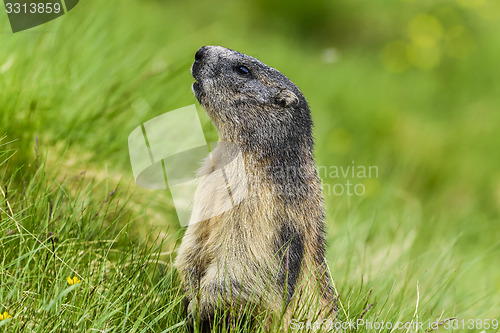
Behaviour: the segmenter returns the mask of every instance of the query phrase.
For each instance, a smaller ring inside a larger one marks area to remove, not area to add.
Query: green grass
[[[171,110],[195,103],[190,87],[192,80],[189,69],[195,51],[202,45],[218,44],[251,54],[282,71],[300,86],[310,104],[315,124],[317,164],[324,167],[377,166],[378,174],[371,177],[322,175],[326,190],[328,246],[327,257],[339,297],[338,322],[361,319],[373,322],[442,322],[450,318],[469,320],[500,319],[500,157],[497,150],[500,144],[500,86],[498,78],[500,11],[495,0],[426,2],[408,1],[318,1],[307,6],[293,1],[284,7],[279,1],[225,2],[124,1],[119,3],[82,1],[72,12],[50,23],[22,33],[10,34],[6,14],[0,13],[0,313],[6,311],[13,317],[0,321],[4,332],[62,332],[66,331],[139,332],[186,331],[179,281],[172,263],[181,232],[169,193],[145,191],[135,186],[129,162],[127,135],[144,121]],[[331,189],[348,181],[365,186],[363,196],[336,195]],[[207,140],[217,140],[217,134],[201,108],[199,112]],[[495,332],[499,329],[464,329],[454,331]],[[391,330],[371,330],[365,326],[346,331],[366,332]],[[66,280],[76,275],[82,282],[71,286]],[[451,332],[443,322],[437,331]],[[240,331],[263,330],[244,326]]]

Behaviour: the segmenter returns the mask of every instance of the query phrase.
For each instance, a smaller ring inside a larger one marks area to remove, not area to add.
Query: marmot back
[[[312,123],[308,104],[299,89],[283,74],[252,57],[218,46],[204,46],[197,51],[192,69],[194,94],[205,109],[219,132],[220,144],[205,161],[199,171],[200,183],[196,192],[192,218],[181,244],[176,262],[186,294],[189,314],[195,316],[198,310],[202,321],[210,320],[218,309],[252,308],[253,314],[269,310],[278,316],[284,312],[286,322],[292,317],[323,318],[334,312],[333,295],[324,255],[324,212],[321,188],[313,157]],[[224,182],[214,182],[214,172],[223,167]],[[227,207],[227,199],[221,193],[229,189],[232,205]],[[310,303],[305,311],[304,303]]]

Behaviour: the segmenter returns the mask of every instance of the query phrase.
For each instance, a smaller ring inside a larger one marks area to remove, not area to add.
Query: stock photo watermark
[[[181,226],[185,226],[217,216],[231,209],[244,200],[251,200],[253,195],[250,190],[251,186],[259,186],[258,182],[279,183],[279,187],[271,187],[271,191],[276,190],[276,195],[292,196],[297,195],[296,180],[311,173],[308,166],[268,166],[263,176],[250,178],[246,169],[241,151],[235,144],[226,142],[208,143],[205,138],[195,105],[185,107],[171,111],[150,120],[133,130],[128,139],[130,159],[135,181],[138,186],[149,190],[169,189]],[[378,167],[358,165],[354,161],[348,166],[318,166],[315,171],[323,181],[323,191],[325,196],[335,195],[364,196],[367,190],[364,180],[380,177]],[[197,189],[201,186],[212,193],[213,197],[218,199],[218,205],[214,206],[211,202],[197,201]],[[208,161],[211,167],[205,169],[200,167],[203,161]],[[228,177],[229,174],[237,177]],[[193,205],[196,200],[199,204]]]
[[[186,107],[165,113],[148,121],[134,130],[129,136],[128,140],[131,163],[136,184],[143,188],[154,190],[168,188],[172,195],[173,201],[181,226],[196,223],[221,214],[229,210],[246,198],[248,190],[241,152],[234,145],[227,143],[207,143],[200,122],[195,106],[191,105]],[[193,204],[196,199],[196,190],[201,182],[209,185],[214,195],[221,199],[222,204],[212,207],[210,202],[206,202],[193,209]],[[199,172],[201,162],[207,158],[212,159],[212,153],[217,147],[218,163],[205,172]],[[227,172],[235,172],[241,175],[237,183],[230,183],[226,176]]]
[[[27,0],[4,0],[5,10],[9,20],[13,33],[23,31],[40,25],[46,23],[63,15],[73,9],[79,2],[79,0],[47,0],[43,1]]]
[[[391,322],[393,321],[373,321],[362,319],[343,321],[336,321],[329,319],[314,322],[306,321],[300,321],[296,319],[292,319],[290,325],[290,330],[311,331],[316,331],[347,332],[360,330],[360,329],[381,331],[386,330],[394,331],[398,330],[413,331],[430,331],[439,329],[452,330],[454,331],[468,329],[481,330],[485,332],[489,330],[495,331],[500,327],[498,319],[486,319],[482,318],[474,319],[464,319],[450,318],[445,320],[409,321],[405,322],[401,321]]]
[[[323,191],[325,196],[356,196],[360,197],[365,195],[367,191],[367,186],[364,182],[369,179],[379,179],[379,171],[378,166],[372,165],[359,165],[354,161],[349,165],[318,166],[317,170],[320,177],[323,181]]]

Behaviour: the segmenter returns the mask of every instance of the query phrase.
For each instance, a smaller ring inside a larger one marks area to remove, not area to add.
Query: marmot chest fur
[[[193,316],[198,310],[201,320],[209,320],[219,308],[252,307],[253,311],[270,310],[274,313],[286,313],[286,318],[323,313],[322,318],[333,309],[333,294],[324,255],[324,213],[321,188],[313,157],[312,123],[308,104],[299,89],[283,74],[252,57],[218,46],[204,46],[197,51],[192,69],[194,94],[209,115],[219,132],[220,141],[199,170],[200,183],[196,192],[192,218],[181,244],[176,261],[185,291],[188,311]],[[300,311],[301,304],[310,302],[314,311]]]

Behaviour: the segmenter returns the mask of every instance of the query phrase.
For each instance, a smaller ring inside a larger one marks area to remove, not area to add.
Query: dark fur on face
[[[285,154],[296,154],[301,144],[307,149],[312,149],[311,129],[312,125],[309,108],[305,99],[300,91],[285,75],[254,58],[235,51],[217,46],[206,46],[198,50],[195,63],[192,68],[192,73],[196,81],[193,85],[194,94],[207,112],[220,132],[221,140],[240,144],[240,148],[244,150],[250,149],[262,156],[274,156],[281,151]]]

